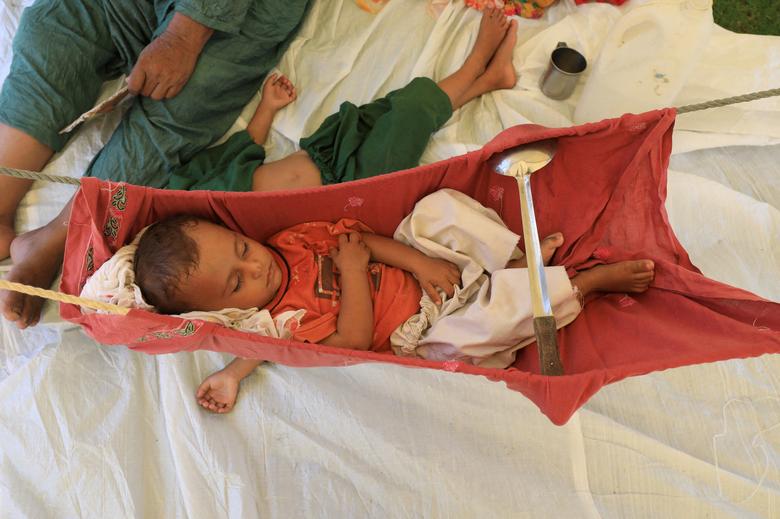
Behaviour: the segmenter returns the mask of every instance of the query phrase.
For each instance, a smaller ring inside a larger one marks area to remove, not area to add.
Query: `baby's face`
[[[282,280],[282,271],[268,249],[259,243],[224,227],[206,222],[198,222],[195,227],[187,230],[187,234],[197,243],[199,254],[198,265],[187,278],[183,279],[180,287],[180,297],[182,302],[191,308],[207,311],[235,308],[245,309],[255,307],[262,308],[273,299],[280,287]]]

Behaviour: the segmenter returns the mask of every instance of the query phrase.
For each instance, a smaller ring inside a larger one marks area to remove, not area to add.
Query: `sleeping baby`
[[[443,190],[423,199],[415,210],[433,204],[431,213],[441,215],[439,203],[464,202],[480,218],[490,212],[491,224],[505,233],[514,253],[501,257],[484,286],[463,292],[475,279],[486,279],[483,266],[461,263],[457,258],[469,247],[448,239],[441,247],[452,261],[430,256],[407,244],[415,242],[413,230],[400,240],[378,235],[356,220],[303,223],[277,233],[263,243],[213,222],[190,216],[179,216],[152,224],[141,237],[134,255],[135,282],[147,302],[165,313],[230,309],[267,309],[273,316],[294,310],[305,310],[291,327],[291,339],[343,348],[379,351],[394,350],[396,354],[413,355],[434,360],[456,360],[504,368],[513,362],[517,348],[534,340],[530,314],[516,306],[530,297],[518,280],[527,279],[526,262],[517,248],[517,237],[502,225],[496,214],[461,194]],[[653,261],[645,259],[600,265],[579,272],[569,281],[562,266],[549,273],[550,294],[559,329],[575,318],[588,295],[595,292],[644,292],[655,275]],[[262,361],[236,358],[228,366],[205,379],[196,392],[199,404],[212,412],[225,413],[234,407],[240,382]],[[542,240],[542,254],[545,265],[565,239],[559,232]],[[421,335],[433,328],[456,330],[445,340],[424,341]],[[502,340],[474,338],[485,327],[505,336]],[[395,235],[404,235],[403,226],[417,226],[407,217]],[[484,239],[486,224],[475,226]],[[459,297],[463,308],[451,309]],[[485,248],[475,236],[476,249]],[[510,282],[496,283],[502,275]],[[409,338],[410,329],[416,329],[415,337]],[[420,321],[428,306],[428,317]]]

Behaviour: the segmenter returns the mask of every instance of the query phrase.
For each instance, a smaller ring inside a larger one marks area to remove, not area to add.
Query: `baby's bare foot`
[[[563,233],[557,232],[545,238],[541,244],[541,251],[544,265],[549,265],[550,260],[557,249],[559,247],[563,244],[564,240]]]
[[[545,238],[540,245],[543,262],[544,265],[548,265],[553,255],[557,249],[559,247],[563,244],[564,240],[562,233],[558,232]],[[527,268],[527,257],[524,257],[517,260],[512,260],[507,264],[507,268]]]
[[[623,292],[640,293],[646,291],[654,277],[654,264],[650,259],[641,260],[625,261],[612,264],[599,265],[590,269],[581,272],[571,279],[572,283],[578,287],[583,296],[595,291],[602,292]]]
[[[517,24],[516,20],[512,20],[500,44],[494,54],[481,78],[489,84],[492,89],[504,89],[511,88],[517,83],[517,77],[513,63],[513,55],[515,46],[517,39]]]
[[[487,67],[488,63],[494,55],[504,38],[510,23],[501,9],[495,8],[487,8],[483,11],[478,34],[474,47],[469,55],[468,60],[483,70]]]

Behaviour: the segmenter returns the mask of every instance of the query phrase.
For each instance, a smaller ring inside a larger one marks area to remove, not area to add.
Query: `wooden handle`
[[[548,376],[558,376],[564,374],[563,366],[560,359],[558,350],[556,322],[553,316],[534,317],[533,324],[538,347],[541,373]]]

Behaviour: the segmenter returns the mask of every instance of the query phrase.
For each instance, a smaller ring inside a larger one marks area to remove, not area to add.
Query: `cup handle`
[[[556,44],[556,49],[559,48],[564,47],[568,48],[568,44],[567,46],[566,42],[558,42],[557,46]]]

